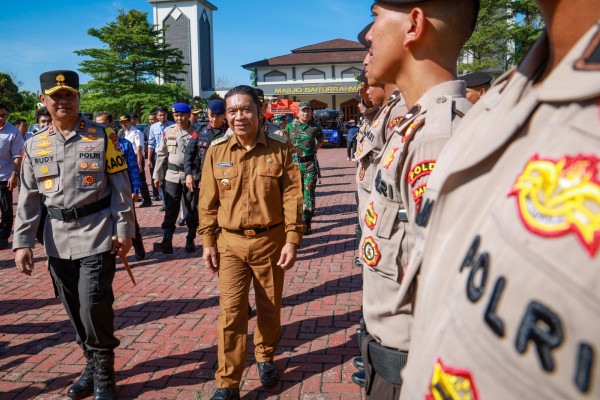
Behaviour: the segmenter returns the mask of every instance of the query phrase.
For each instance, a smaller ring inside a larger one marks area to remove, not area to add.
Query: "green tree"
[[[89,57],[80,63],[80,71],[90,75],[92,79],[82,87],[81,108],[83,112],[108,111],[116,115],[135,111],[139,115],[146,116],[149,110],[159,105],[169,105],[181,100],[189,100],[189,94],[180,84],[186,66],[183,62],[183,54],[179,49],[173,48],[164,42],[164,28],[160,29],[148,22],[147,13],[136,10],[128,11],[120,10],[116,20],[99,29],[93,28],[89,29],[88,34],[97,38],[105,44],[105,48],[94,48],[75,51],[77,55]],[[157,76],[165,83],[161,86],[155,82]]]
[[[459,64],[458,69],[459,74],[477,71],[487,71],[496,77],[518,63],[531,43],[540,35],[542,28],[541,16],[534,0],[482,0],[476,28],[473,34],[462,50],[466,62]]]
[[[8,107],[10,111],[16,110],[18,106],[23,102],[23,98],[19,91],[18,87],[11,76],[5,73],[0,72],[0,103],[4,104]]]

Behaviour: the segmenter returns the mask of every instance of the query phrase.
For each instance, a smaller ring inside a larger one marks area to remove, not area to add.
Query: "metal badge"
[[[88,185],[92,185],[93,184],[95,180],[93,176],[89,175],[84,177],[84,183]]]
[[[228,190],[231,189],[231,185],[229,180],[227,179],[222,179],[221,182],[221,184],[224,190]]]
[[[44,187],[46,190],[50,190],[53,189],[54,185],[54,180],[50,178],[46,178],[43,182]]]
[[[80,165],[80,170],[87,170],[88,168],[88,163],[86,162],[81,162]]]
[[[43,174],[47,174],[49,170],[47,166],[42,166],[41,169],[41,173]]]
[[[268,158],[267,161],[267,163],[273,163],[273,159],[272,158]]]

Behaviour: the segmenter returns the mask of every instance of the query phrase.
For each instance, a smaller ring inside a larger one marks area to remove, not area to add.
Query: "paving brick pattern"
[[[286,274],[282,314],[282,331],[279,349],[275,361],[281,372],[281,383],[270,390],[261,386],[253,356],[252,332],[249,334],[248,357],[241,387],[243,399],[352,400],[362,398],[359,388],[350,381],[355,370],[351,360],[358,353],[355,332],[361,312],[361,270],[353,265],[356,243],[354,230],[356,221],[354,191],[355,164],[346,160],[345,149],[326,147],[318,153],[323,177],[317,188],[317,214],[313,222],[313,235],[306,237],[300,249],[296,266]],[[136,262],[132,252],[128,258],[138,285],[133,286],[121,263],[114,282],[116,335],[122,341],[116,352],[116,363],[119,398],[168,399],[210,399],[215,388],[214,373],[216,369],[216,323],[219,312],[217,277],[205,268],[200,259],[200,247],[191,255],[184,252],[186,228],[178,227],[174,238],[175,254],[167,256],[152,252],[152,244],[161,238],[159,202],[152,207],[137,210],[147,253],[145,261]],[[14,265],[13,253],[9,250],[0,251],[0,399],[65,399],[67,388],[83,369],[84,361],[81,351],[74,341],[74,334],[60,301],[54,297],[42,247],[37,244],[34,250],[36,269],[31,277],[19,274]],[[250,333],[256,326],[255,313],[249,319]],[[255,305],[252,292],[249,300]]]

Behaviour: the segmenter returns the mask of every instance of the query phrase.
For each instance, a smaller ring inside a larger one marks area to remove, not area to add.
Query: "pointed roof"
[[[362,63],[367,51],[361,43],[344,39],[335,39],[291,50],[291,54],[279,56],[243,65],[242,67],[246,69],[252,69],[257,67],[276,66],[310,65],[319,64]]]

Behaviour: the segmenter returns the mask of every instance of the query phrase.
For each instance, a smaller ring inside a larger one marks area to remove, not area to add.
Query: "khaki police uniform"
[[[25,156],[21,173],[21,185],[18,203],[13,249],[34,247],[42,204],[48,209],[44,227],[44,249],[49,258],[49,266],[60,296],[77,334],[76,340],[85,351],[111,351],[120,343],[114,335],[112,282],[115,271],[115,256],[110,254],[113,234],[119,237],[134,237],[134,216],[130,185],[126,170],[126,163],[121,153],[116,134],[112,129],[92,122],[81,115],[75,131],[66,140],[53,124],[35,134],[24,145]]]
[[[165,192],[166,198],[165,211],[165,215],[161,228],[171,234],[175,231],[175,225],[180,209],[180,202],[183,194],[184,207],[187,209],[186,224],[188,228],[188,233],[187,237],[192,239],[196,237],[196,232],[198,225],[198,215],[196,206],[198,197],[197,190],[191,191],[186,187],[185,182],[184,160],[187,146],[193,135],[191,122],[188,129],[180,129],[177,124],[169,126],[165,130],[165,134],[158,148],[156,165],[161,166],[166,160],[167,168],[155,168],[153,178],[155,180],[165,180]],[[196,182],[199,178],[198,171],[193,171],[193,177]]]
[[[236,135],[215,140],[206,154],[202,175],[199,206],[200,230],[204,247],[214,247],[216,241],[220,259],[219,263],[220,313],[218,321],[218,370],[216,374],[217,386],[221,388],[238,388],[244,368],[247,354],[248,306],[249,284],[254,281],[257,316],[257,327],[254,333],[255,357],[257,362],[272,361],[278,346],[280,331],[280,317],[284,272],[277,264],[282,248],[286,242],[300,244],[304,227],[301,216],[303,200],[299,168],[293,161],[293,148],[287,138],[274,134],[258,131],[258,140],[254,148],[247,150],[239,144]],[[222,228],[217,235],[217,226]]]
[[[420,271],[415,324],[408,365],[402,373],[405,380],[402,398],[513,399],[596,399],[600,397],[600,282],[599,278],[600,256],[600,114],[600,22],[587,32],[549,76],[537,86],[532,86],[549,61],[548,40],[545,32],[517,68],[499,79],[467,116],[441,156],[429,183],[416,222],[420,227],[410,263],[408,282]]]
[[[438,155],[471,105],[465,98],[466,87],[464,81],[448,81],[431,88],[408,112],[389,121],[386,129],[392,132],[383,146],[378,159],[373,166],[373,178],[370,193],[361,209],[362,213],[360,217],[363,227],[360,249],[363,265],[363,311],[368,334],[361,343],[362,358],[371,362],[365,369],[367,380],[366,393],[368,398],[377,399],[398,398],[401,384],[400,371],[406,361],[411,335],[413,300],[409,295],[402,303],[396,304],[398,291],[407,267],[408,256],[413,244],[413,232],[409,222],[420,208],[422,196]],[[376,372],[371,376],[370,367]]]

